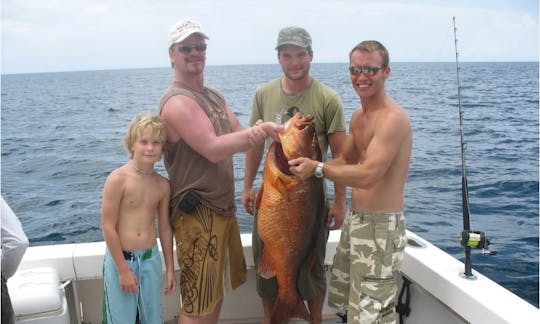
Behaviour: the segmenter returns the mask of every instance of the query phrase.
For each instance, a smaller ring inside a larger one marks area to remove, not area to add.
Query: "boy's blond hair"
[[[130,159],[133,159],[133,152],[131,148],[136,141],[143,136],[144,131],[149,130],[153,134],[157,135],[160,139],[163,144],[165,145],[167,137],[166,130],[165,126],[159,117],[160,116],[153,116],[149,114],[142,114],[135,117],[132,121],[125,136],[125,147],[130,154]]]

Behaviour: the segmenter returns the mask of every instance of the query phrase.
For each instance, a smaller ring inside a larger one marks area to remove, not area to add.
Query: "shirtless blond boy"
[[[104,298],[103,315],[104,323],[135,323],[137,316],[141,323],[163,323],[161,304],[162,270],[161,258],[157,244],[155,220],[157,216],[157,227],[166,268],[165,275],[166,284],[164,292],[167,296],[176,290],[173,257],[172,232],[169,221],[169,209],[170,189],[168,180],[157,173],[154,169],[154,164],[161,159],[166,138],[166,132],[164,126],[157,116],[142,115],[136,117],[132,122],[125,137],[125,145],[130,154],[130,161],[112,172],[108,177],[104,185],[102,203],[102,229],[107,248],[104,264]]]

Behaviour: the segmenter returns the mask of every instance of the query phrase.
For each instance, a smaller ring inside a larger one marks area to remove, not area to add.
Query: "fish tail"
[[[288,294],[284,296],[278,295],[275,302],[271,318],[271,324],[281,324],[286,323],[292,317],[296,317],[301,318],[307,321],[311,320],[310,319],[310,315],[308,310],[305,304],[298,294],[297,293],[293,294]]]

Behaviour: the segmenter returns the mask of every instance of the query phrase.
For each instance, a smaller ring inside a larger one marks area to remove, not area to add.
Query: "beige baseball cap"
[[[177,22],[172,26],[170,30],[169,41],[169,47],[173,46],[172,45],[182,41],[188,37],[194,34],[198,34],[202,35],[206,40],[209,37],[203,32],[200,24],[192,20],[186,19],[182,19]]]

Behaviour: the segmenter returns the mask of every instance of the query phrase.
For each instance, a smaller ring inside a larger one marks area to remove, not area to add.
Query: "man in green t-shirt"
[[[283,71],[283,76],[258,87],[254,96],[250,122],[250,126],[260,119],[267,121],[275,121],[278,115],[285,119],[283,111],[295,106],[305,114],[314,115],[317,137],[325,161],[330,146],[333,159],[338,157],[341,152],[345,138],[345,123],[342,103],[337,92],[310,76],[310,65],[313,59],[313,52],[311,46],[311,37],[305,29],[298,27],[285,27],[280,31],[276,48],[279,62]],[[334,185],[334,200],[332,205],[326,208],[327,216],[326,226],[322,226],[318,237],[316,262],[309,272],[299,274],[298,289],[302,298],[307,301],[311,317],[311,323],[321,323],[322,311],[326,290],[326,276],[324,270],[325,253],[329,230],[341,228],[345,213],[345,187],[341,185]],[[246,153],[245,177],[242,203],[247,212],[255,216],[253,228],[253,252],[256,266],[262,254],[263,244],[257,232],[257,217],[254,207],[255,200],[254,181],[263,156],[265,146],[261,144]],[[257,292],[262,299],[265,317],[264,323],[269,323],[278,287],[276,279],[264,279],[257,274]],[[320,197],[326,201],[327,197]]]

